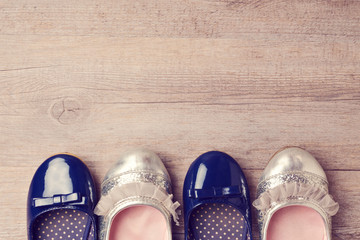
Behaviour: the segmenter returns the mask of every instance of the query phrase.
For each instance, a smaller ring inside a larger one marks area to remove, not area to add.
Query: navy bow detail
[[[72,203],[85,204],[85,197],[81,197],[81,194],[79,193],[72,193],[68,194],[60,195],[55,195],[52,197],[38,198],[34,198],[33,201],[33,206],[35,207],[39,207],[53,205],[60,205]]]
[[[204,198],[223,197],[227,197],[233,195],[242,195],[241,187],[239,186],[231,186],[227,187],[215,187],[208,189],[197,189],[189,190],[188,195],[191,198],[195,198],[200,199]]]

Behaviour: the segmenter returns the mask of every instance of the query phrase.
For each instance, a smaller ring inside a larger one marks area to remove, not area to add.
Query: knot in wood
[[[64,98],[54,103],[52,107],[51,108],[51,113],[52,117],[60,123],[62,124],[66,124],[66,125],[74,123],[78,120],[79,120],[81,116],[83,111],[81,103],[77,100],[73,98]]]

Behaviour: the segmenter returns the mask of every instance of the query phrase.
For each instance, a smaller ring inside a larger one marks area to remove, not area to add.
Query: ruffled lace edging
[[[296,199],[300,199],[312,202],[314,202],[330,216],[334,216],[339,209],[339,204],[333,200],[332,196],[329,193],[317,186],[312,186],[308,184],[298,183],[291,182],[293,183],[285,183],[278,186],[263,193],[253,202],[253,206],[258,210],[264,212],[268,211],[273,205],[273,204],[283,202],[287,200]]]
[[[176,225],[179,225],[179,217],[176,209],[180,206],[179,202],[173,202],[173,194],[168,194],[158,187],[151,183],[141,182],[142,183],[136,182],[138,183],[130,183],[122,185],[116,186],[105,196],[102,196],[95,208],[94,212],[96,215],[103,216],[107,214],[118,202],[130,197],[134,197],[138,196],[150,198],[155,199],[161,203],[167,210],[172,216]]]

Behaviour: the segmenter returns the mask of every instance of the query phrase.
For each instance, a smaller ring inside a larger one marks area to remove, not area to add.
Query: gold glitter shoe
[[[148,150],[142,149],[138,149],[126,153],[120,157],[120,159],[107,173],[101,187],[101,198],[95,209],[95,213],[100,216],[100,240],[107,240],[127,239],[132,240],[172,240],[171,221],[171,217],[178,225],[178,216],[175,209],[181,204],[172,201],[171,186],[170,177],[161,160],[156,154]]]
[[[325,240],[331,240],[331,217],[337,213],[339,206],[328,193],[328,182],[324,171],[315,158],[309,152],[297,147],[290,147],[277,152],[271,159],[265,169],[260,179],[257,189],[257,199],[253,202],[253,206],[258,210],[258,221],[261,240],[296,240],[300,239]]]

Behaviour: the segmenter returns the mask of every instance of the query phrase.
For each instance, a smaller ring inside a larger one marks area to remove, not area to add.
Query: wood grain
[[[230,0],[88,1],[5,0],[0,2],[0,172],[0,239],[22,240],[26,238],[26,198],[29,184],[36,169],[49,155],[60,152],[70,152],[76,154],[86,162],[94,176],[98,186],[106,172],[122,152],[133,147],[144,146],[156,151],[164,161],[173,179],[175,198],[181,202],[182,183],[188,167],[197,156],[208,150],[222,150],[233,156],[245,171],[254,197],[257,181],[270,156],[281,147],[292,145],[304,147],[314,155],[325,169],[330,182],[330,190],[340,205],[340,211],[333,219],[333,240],[360,239],[359,213],[360,146],[360,2],[355,0],[310,0],[296,1],[284,0],[244,1]],[[183,225],[174,228],[174,240],[183,239]],[[258,240],[257,225],[254,220],[254,236]]]

